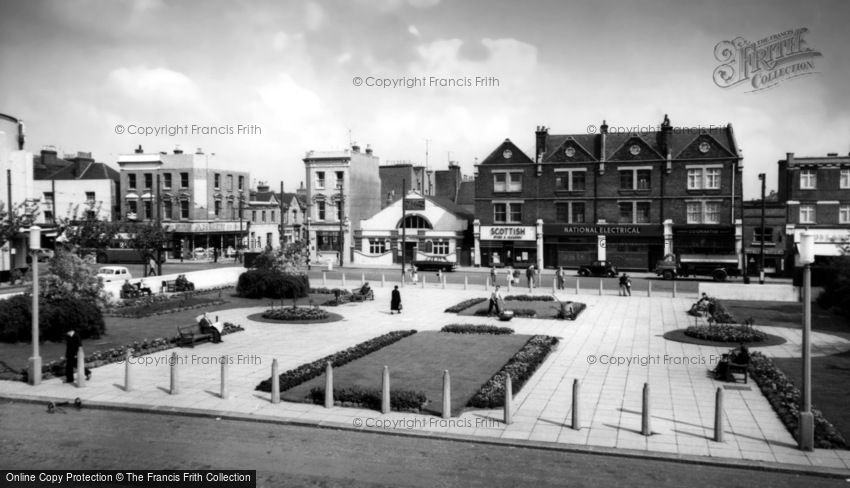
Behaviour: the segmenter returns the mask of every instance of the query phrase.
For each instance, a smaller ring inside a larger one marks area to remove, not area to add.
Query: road
[[[726,488],[760,486],[783,487],[821,487],[846,485],[843,479],[610,456],[480,444],[265,423],[95,409],[64,409],[64,413],[48,414],[43,404],[4,402],[0,406],[0,469],[257,469],[260,486],[353,487],[422,487],[607,486],[640,487],[722,486]]]

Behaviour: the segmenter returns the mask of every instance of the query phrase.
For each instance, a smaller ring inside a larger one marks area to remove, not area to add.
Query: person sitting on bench
[[[147,296],[151,296],[152,292],[151,288],[147,286],[144,282],[145,281],[140,281],[140,282],[136,284],[136,286],[140,294],[146,294]]]
[[[121,291],[121,296],[124,298],[131,298],[137,295],[138,292],[135,286],[128,281],[130,280],[125,280],[122,286]]]
[[[747,346],[741,343],[738,348],[731,350],[728,354],[724,354],[714,371],[714,376],[716,380],[730,381],[731,370],[730,365],[740,366],[744,366],[748,365],[750,358],[749,352]]]
[[[212,334],[212,342],[217,343],[222,342],[221,335],[222,329],[222,325],[218,322],[213,322],[208,318],[205,312],[204,314],[196,318],[200,327],[201,333],[208,333]]]
[[[185,291],[194,291],[194,284],[188,281],[184,274],[180,274],[175,281],[175,287],[176,291],[180,292]]]
[[[358,293],[359,294],[365,297],[366,297],[371,293],[371,289],[369,284],[367,281],[361,288]]]

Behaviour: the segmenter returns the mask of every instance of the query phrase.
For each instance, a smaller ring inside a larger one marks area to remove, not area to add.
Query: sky
[[[790,151],[801,157],[850,153],[850,29],[850,1],[678,1],[344,0],[334,1],[0,0],[0,112],[25,120],[28,150],[38,153],[44,145],[56,146],[60,153],[91,152],[96,160],[112,164],[141,144],[146,152],[172,151],[178,145],[186,152],[215,153],[220,166],[250,171],[252,180],[293,191],[304,179],[303,157],[308,150],[340,150],[354,143],[371,146],[381,161],[427,162],[432,169],[444,169],[450,159],[459,162],[466,175],[507,137],[533,157],[535,127],[544,124],[555,134],[587,133],[589,124],[617,127],[657,126],[667,113],[675,127],[724,126],[731,122],[744,157],[744,198],[758,198],[758,173],[767,173],[768,190],[776,188],[777,161]],[[726,89],[715,84],[716,45],[739,37],[752,42],[804,27],[806,46],[822,55],[813,58],[812,74],[782,81],[770,89],[756,91],[746,82]],[[428,86],[434,80],[497,79],[497,86]],[[379,79],[422,80],[426,86],[374,87]],[[175,135],[132,133],[178,126],[188,129]],[[223,135],[202,134],[206,127],[223,128]]]

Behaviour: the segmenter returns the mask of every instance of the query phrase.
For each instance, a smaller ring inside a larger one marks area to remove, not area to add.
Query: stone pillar
[[[473,264],[477,267],[481,266],[480,240],[480,220],[476,218],[473,222],[474,240],[474,247]]]
[[[673,238],[673,221],[670,219],[668,219],[663,222],[664,255],[666,256],[674,253]]]
[[[741,219],[735,219],[735,252],[738,257],[738,263],[740,271],[745,274],[746,266],[745,256],[743,250],[743,225]]]
[[[543,266],[543,255],[544,251],[543,246],[543,220],[539,218],[536,222],[536,250],[537,248],[536,269],[542,272]]]

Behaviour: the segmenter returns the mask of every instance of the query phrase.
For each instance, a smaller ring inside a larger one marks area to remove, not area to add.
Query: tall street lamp
[[[29,247],[32,255],[33,279],[32,312],[32,339],[33,355],[29,358],[28,365],[28,379],[30,384],[34,386],[40,384],[42,377],[42,363],[39,350],[39,289],[38,266],[38,254],[41,247],[41,227],[34,225],[29,229],[30,237]]]
[[[806,451],[813,451],[814,421],[811,409],[811,266],[814,261],[814,235],[805,232],[801,235],[798,247],[799,251],[800,264],[804,266],[803,275],[803,284],[804,288],[803,303],[804,312],[802,341],[803,377],[802,381],[803,385],[802,403],[799,415],[800,436],[798,440],[800,449]]]
[[[339,266],[342,267],[344,263],[343,259],[344,245],[344,222],[345,218],[344,213],[344,202],[343,185],[339,184],[337,187],[339,191],[339,209],[338,216],[340,228],[339,229]]]
[[[764,270],[765,248],[765,179],[765,173],[760,173],[758,176],[761,182],[761,222],[760,253],[759,276],[759,283],[764,285]]]

